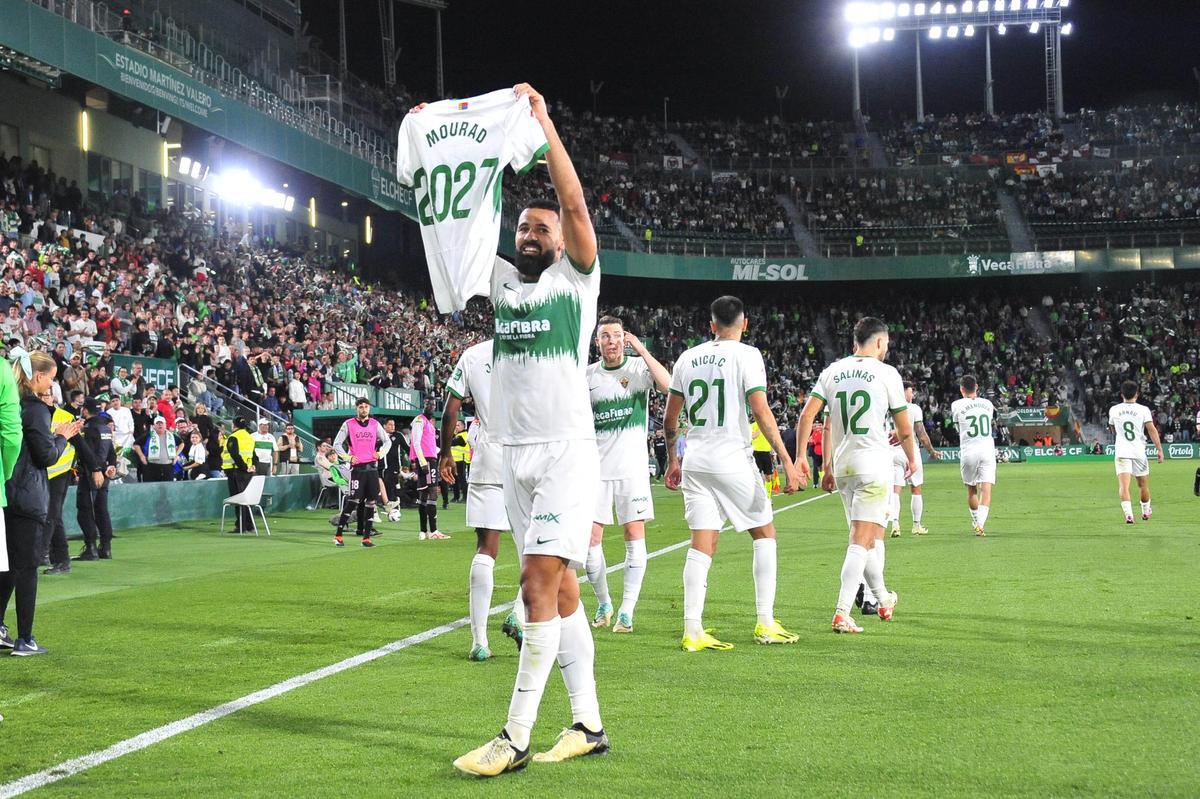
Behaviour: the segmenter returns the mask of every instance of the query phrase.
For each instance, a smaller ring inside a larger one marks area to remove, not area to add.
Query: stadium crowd
[[[1169,285],[1142,283],[1124,289],[1085,292],[1079,288],[1058,299],[1049,312],[1056,337],[1054,346],[1079,379],[1086,421],[1106,426],[1108,408],[1119,400],[1120,382],[1128,376],[1140,381],[1143,396],[1154,410],[1157,427],[1167,440],[1190,441],[1196,437],[1195,421],[1200,404],[1200,283]]]

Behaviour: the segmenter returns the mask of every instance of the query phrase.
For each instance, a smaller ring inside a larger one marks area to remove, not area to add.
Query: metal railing
[[[226,386],[185,364],[178,364],[176,385],[181,386],[181,392],[185,397],[185,404],[189,410],[193,410],[198,399],[191,396],[190,387],[192,381],[197,378],[204,383],[209,393],[220,401],[219,409],[209,406],[210,414],[216,418],[228,421],[239,415],[250,421],[252,431],[257,432],[256,422],[260,419],[266,419],[270,422],[269,429],[273,435],[280,435],[291,421],[281,413],[274,412],[242,395],[233,388]],[[301,461],[310,462],[315,453],[318,440],[311,435],[303,432],[297,426],[296,434],[310,445]]]
[[[227,98],[238,100],[286,125],[390,172],[393,167],[392,142],[361,120],[339,108],[335,116],[322,103],[305,97],[304,83],[309,77],[292,70],[286,77],[262,66],[255,69],[258,75],[247,74],[251,64],[235,65],[223,55],[166,19],[154,38],[122,28],[122,17],[102,3],[85,0],[29,0],[35,4],[105,37],[129,46],[167,63]]]

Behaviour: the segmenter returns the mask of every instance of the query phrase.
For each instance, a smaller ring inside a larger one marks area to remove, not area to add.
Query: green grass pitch
[[[1195,461],[1153,466],[1154,520],[1129,526],[1122,522],[1111,462],[1002,465],[986,539],[972,537],[956,467],[928,467],[924,539],[910,537],[907,493],[903,502],[905,536],[887,543],[887,575],[901,601],[892,624],[865,619],[863,636],[837,636],[828,630],[847,536],[839,500],[832,496],[780,513],[777,616],[802,638],[792,647],[753,644],[754,607],[748,536],[726,534],[710,575],[706,624],[737,646],[733,652],[680,653],[683,548],[651,560],[632,636],[596,633],[598,684],[612,754],[477,782],[456,774],[450,760],[495,734],[505,717],[517,659],[492,618],[492,662],[468,663],[469,629],[460,629],[335,675],[34,791],[45,796],[576,796],[593,795],[922,796],[1195,796],[1200,787],[1195,741],[1200,725],[1200,640],[1194,589],[1200,552],[1200,500],[1191,494]],[[326,665],[465,616],[468,569],[475,537],[463,531],[461,505],[440,516],[451,542],[417,542],[415,512],[387,529],[375,550],[333,548],[326,513],[278,515],[272,538],[218,536],[215,522],[131,531],[116,539],[113,562],[79,564],[68,578],[42,578],[36,633],[49,657],[0,660],[0,785]],[[657,517],[648,530],[651,552],[685,539],[680,497],[656,487]],[[546,749],[570,716],[560,677],[552,673],[533,746]],[[511,541],[504,540],[496,573],[496,605],[511,599],[518,578]],[[610,565],[624,558],[620,533],[611,527],[605,541]],[[775,500],[778,509],[815,496],[811,491]],[[619,602],[620,573],[609,580]],[[589,614],[596,601],[584,584]]]

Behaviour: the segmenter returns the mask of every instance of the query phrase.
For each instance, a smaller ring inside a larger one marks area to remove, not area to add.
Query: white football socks
[[[1143,515],[1149,515],[1151,512],[1151,503],[1148,501],[1140,503],[1141,509]]]
[[[868,551],[864,566],[864,580],[874,596],[877,603],[887,600],[888,594],[884,580],[884,553],[882,541],[876,539],[874,548]]]
[[[910,500],[910,508],[914,527],[920,526],[923,513],[923,495],[913,494]]]
[[[602,729],[594,670],[594,640],[584,607],[581,601],[575,612],[561,620],[561,633],[557,659],[571,706],[573,723],[581,724],[591,732],[598,732]]]
[[[516,616],[519,623],[523,625],[526,618],[522,590],[519,588],[514,602],[513,611]]]
[[[900,524],[901,502],[901,493],[893,491],[891,495],[891,520],[898,528]]]
[[[626,556],[624,570],[624,579],[622,601],[618,613],[626,614],[632,618],[640,593],[647,566],[647,554],[646,543],[644,539],[637,539],[625,542]]]
[[[973,510],[969,509],[970,516],[972,525],[973,528],[979,526],[979,513],[977,510]]]
[[[1121,506],[1123,513],[1127,516],[1133,516],[1132,504],[1132,500],[1129,501],[1121,501]]]
[[[707,584],[707,576],[712,563],[712,557],[689,547],[684,568],[684,633],[687,637],[696,638],[703,634],[702,616],[705,603]]]
[[[536,721],[539,706],[549,674],[559,652],[563,621],[557,616],[547,622],[525,623],[523,644],[519,658],[519,666],[505,729],[517,750],[528,750],[531,730]]]
[[[753,541],[753,575],[757,620],[759,624],[770,625],[774,620],[774,602],[776,593],[777,571],[777,541],[773,538],[761,538]]]
[[[488,647],[487,628],[488,613],[493,593],[495,560],[487,555],[478,552],[472,560],[469,575],[469,615],[474,646]]]
[[[597,545],[589,548],[585,565],[586,575],[594,590],[599,604],[611,603],[607,578],[607,566],[602,545]]]
[[[978,526],[982,528],[986,525],[989,512],[989,506],[981,504],[976,513],[978,521]]]
[[[841,572],[841,585],[836,607],[836,612],[847,615],[854,602],[859,586],[863,581],[864,568],[868,553],[864,547],[856,544],[849,544]]]

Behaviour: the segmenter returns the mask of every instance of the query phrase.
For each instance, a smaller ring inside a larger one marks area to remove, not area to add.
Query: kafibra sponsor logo
[[[547,319],[516,320],[506,321],[499,319],[495,319],[495,334],[505,337],[527,337],[542,332],[550,332],[552,323]]]
[[[761,258],[735,258],[731,260],[732,271],[732,280],[740,281],[788,282],[808,280],[805,264],[780,263],[768,263],[767,259]]]

